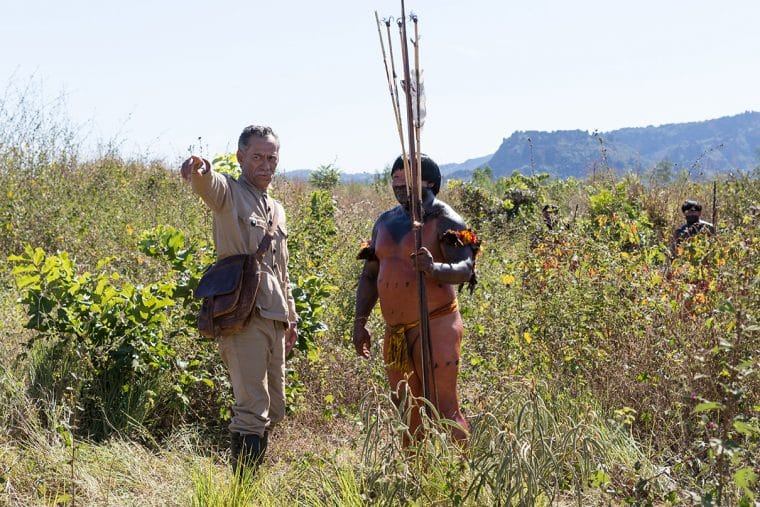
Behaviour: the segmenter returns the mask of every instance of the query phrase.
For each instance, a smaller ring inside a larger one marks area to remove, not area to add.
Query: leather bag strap
[[[272,216],[268,222],[268,227],[261,241],[255,254],[258,261],[261,262],[264,256],[269,249],[274,237],[274,231],[277,225],[278,219],[277,207],[273,202],[271,207],[272,211]],[[268,209],[270,208],[269,199],[267,196],[266,200]]]

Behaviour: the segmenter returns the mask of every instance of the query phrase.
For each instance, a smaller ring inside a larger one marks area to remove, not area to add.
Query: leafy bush
[[[78,274],[74,263],[65,252],[55,255],[46,254],[42,249],[27,246],[23,254],[9,257],[18,288],[23,294],[21,301],[26,305],[29,318],[26,327],[37,332],[26,344],[34,353],[37,364],[37,381],[35,388],[41,396],[80,407],[72,424],[83,434],[102,439],[113,431],[126,431],[137,425],[153,430],[167,429],[185,415],[190,404],[188,392],[199,381],[213,388],[214,383],[209,372],[203,369],[203,356],[188,340],[188,329],[182,326],[172,330],[168,325],[170,312],[177,306],[176,283],[168,279],[145,286],[136,286],[123,279],[119,273],[107,269],[110,259],[105,259],[98,265],[95,273],[85,272]]]
[[[325,165],[321,165],[315,170],[310,173],[309,178],[309,182],[317,188],[323,190],[329,190],[336,186],[340,181],[340,170],[332,164],[327,164]]]
[[[241,174],[241,168],[238,162],[236,153],[217,155],[211,162],[214,170],[215,171],[232,176],[236,178]]]
[[[520,215],[527,216],[536,211],[538,205],[545,197],[542,187],[542,182],[548,178],[548,174],[539,174],[532,176],[525,176],[516,171],[509,177],[504,176],[494,181],[489,167],[476,169],[471,183],[458,180],[449,181],[448,187],[454,198],[466,212],[470,225],[476,229],[480,229],[486,226],[497,228],[504,228],[508,222]]]

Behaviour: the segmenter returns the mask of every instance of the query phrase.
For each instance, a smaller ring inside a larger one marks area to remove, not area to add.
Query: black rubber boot
[[[242,445],[242,439],[240,433],[235,432],[231,432],[230,435],[231,466],[232,468],[233,474],[237,474],[238,470],[238,466]]]
[[[260,446],[261,458],[263,460],[264,455],[266,451],[268,444],[268,430],[265,430],[264,434],[262,438]]]
[[[263,459],[267,444],[267,440],[266,436],[263,437],[253,434],[247,435],[240,435],[240,450],[235,465],[234,471],[236,475],[241,476],[244,469],[249,470],[251,474],[255,473]]]

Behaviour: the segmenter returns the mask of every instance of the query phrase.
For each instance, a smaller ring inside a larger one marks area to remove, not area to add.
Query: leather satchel
[[[211,338],[222,337],[240,333],[249,323],[254,311],[254,305],[261,278],[259,266],[273,239],[273,227],[272,223],[263,237],[255,254],[242,254],[227,257],[216,262],[203,274],[194,293],[194,297],[203,299],[198,321],[199,332],[204,336]]]

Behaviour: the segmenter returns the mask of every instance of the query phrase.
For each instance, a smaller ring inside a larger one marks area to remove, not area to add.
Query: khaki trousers
[[[261,436],[283,418],[285,413],[285,398],[284,383],[285,373],[284,334],[287,324],[261,317],[256,309],[249,326],[240,334],[219,338],[217,342],[221,358],[229,372],[235,402],[232,409],[233,416],[228,429],[241,434],[255,434]]]

